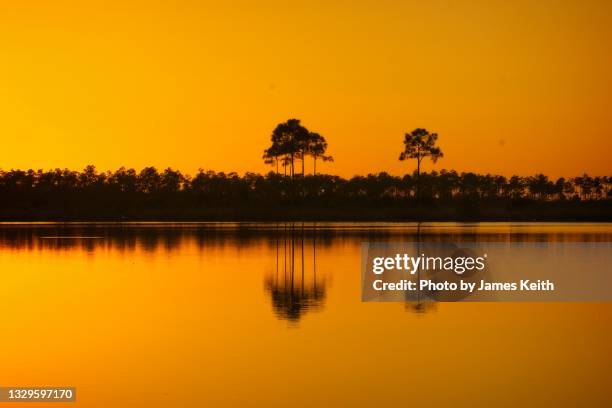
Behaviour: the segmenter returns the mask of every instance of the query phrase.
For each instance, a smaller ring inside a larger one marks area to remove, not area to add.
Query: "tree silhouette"
[[[589,199],[591,196],[593,184],[593,178],[586,174],[575,178],[574,184],[579,187],[580,191],[580,195],[582,199]]]
[[[313,175],[316,175],[316,165],[317,159],[321,159],[323,161],[333,161],[333,156],[325,154],[328,146],[326,139],[318,133],[311,132],[309,136],[309,151],[313,158]]]
[[[313,174],[316,174],[316,162],[318,158],[324,161],[333,161],[332,157],[325,154],[328,146],[325,138],[317,133],[308,131],[308,129],[302,125],[300,119],[290,119],[285,122],[278,124],[272,133],[270,147],[264,150],[263,157],[265,164],[276,165],[276,172],[279,173],[279,161],[284,167],[290,165],[290,175],[293,179],[295,175],[295,159],[301,160],[301,173],[303,179],[305,176],[305,160],[308,155],[312,156],[314,160],[314,167]]]
[[[155,167],[145,167],[140,171],[138,179],[138,190],[143,193],[152,193],[156,192],[160,190],[161,184],[160,186],[161,177]]]
[[[547,199],[549,195],[554,190],[554,185],[548,178],[548,177],[542,174],[538,174],[532,177],[529,177],[527,182],[529,190],[533,197],[539,199],[543,200]]]
[[[416,213],[409,208],[417,196],[416,192],[429,200],[428,209],[419,209],[419,213],[431,218],[456,219],[484,216],[513,219],[522,218],[608,220],[612,215],[612,177],[584,175],[572,178],[552,180],[542,174],[529,177],[513,176],[506,178],[498,175],[440,170],[420,173],[420,184],[414,174],[397,177],[384,172],[348,178],[325,174],[307,175],[300,181],[305,194],[296,201],[294,185],[290,177],[269,172],[265,175],[253,173],[239,174],[199,170],[193,177],[170,168],[160,171],[153,167],[146,167],[140,171],[122,167],[115,171],[100,172],[91,165],[81,171],[62,169],[0,170],[0,220],[157,219],[258,219],[291,218],[303,210],[306,218],[355,219],[372,217],[384,219],[414,218]],[[289,166],[289,155],[281,155],[278,159]]]
[[[420,169],[422,160],[426,157],[429,157],[434,163],[440,158],[444,156],[440,148],[435,145],[438,137],[437,133],[430,133],[425,129],[421,128],[417,128],[410,133],[406,133],[404,139],[404,151],[400,153],[399,160],[402,161],[409,159],[416,159],[417,163],[417,190],[416,194],[418,199],[420,197],[419,193],[420,187]]]
[[[286,157],[290,166],[290,174],[293,179],[295,172],[295,158],[300,158],[303,160],[308,148],[309,131],[301,124],[299,119],[290,119],[285,122],[278,124],[271,134],[271,146],[265,150],[263,156],[266,163],[271,163],[277,161],[279,157]],[[303,172],[303,164],[302,166],[302,174]]]
[[[276,174],[279,174],[279,156],[280,158],[281,154],[279,151],[279,146],[273,144],[272,146],[267,149],[264,150],[263,158],[265,163],[271,165],[275,165],[276,167]],[[285,163],[283,163],[283,166],[285,166]]]

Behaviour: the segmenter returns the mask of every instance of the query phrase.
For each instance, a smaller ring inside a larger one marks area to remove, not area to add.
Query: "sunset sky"
[[[267,171],[260,157],[277,122],[294,117],[326,137],[335,162],[321,166],[322,171],[346,176],[382,171],[398,174],[414,170],[414,163],[399,162],[403,133],[420,126],[437,132],[445,156],[434,168],[522,175],[543,172],[553,176],[572,176],[584,172],[608,176],[612,174],[612,1],[410,1],[388,0],[362,1],[120,1],[0,1],[0,105],[0,168],[81,168],[90,163],[103,170],[120,167],[171,166],[193,174],[199,167],[221,171]]]

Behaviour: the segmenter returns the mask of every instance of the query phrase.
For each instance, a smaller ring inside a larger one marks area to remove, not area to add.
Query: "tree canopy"
[[[291,177],[295,176],[295,159],[300,160],[302,165],[302,176],[305,175],[304,163],[307,156],[313,157],[314,162],[313,173],[316,173],[316,160],[320,159],[324,161],[330,161],[334,159],[330,156],[326,155],[328,145],[326,139],[318,133],[312,132],[302,125],[300,119],[290,119],[285,122],[278,124],[271,134],[271,146],[264,150],[263,159],[268,164],[275,165],[278,171],[279,162],[285,169],[288,165]]]
[[[437,133],[431,133],[422,128],[418,128],[410,132],[405,134],[404,141],[404,149],[399,156],[399,160],[402,161],[409,159],[417,159],[417,174],[421,173],[420,172],[421,161],[428,156],[434,163],[443,156],[441,149],[436,144],[438,137]]]

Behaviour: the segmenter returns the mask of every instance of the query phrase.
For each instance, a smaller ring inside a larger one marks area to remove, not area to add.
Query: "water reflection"
[[[275,316],[291,323],[297,323],[306,313],[323,309],[329,290],[325,275],[318,270],[318,249],[323,260],[335,259],[335,248],[350,247],[354,256],[350,259],[358,260],[360,242],[414,242],[418,243],[471,242],[608,242],[612,240],[611,224],[549,223],[298,223],[152,223],[0,223],[0,250],[46,251],[65,256],[70,251],[81,251],[88,254],[102,253],[107,261],[113,257],[111,252],[130,256],[141,251],[147,254],[160,253],[181,258],[186,248],[194,248],[200,256],[207,256],[219,250],[237,251],[237,256],[245,259],[261,255],[260,269],[263,273],[265,296],[270,299]],[[404,307],[406,311],[424,313],[436,310],[437,305],[418,293],[416,298],[405,298]],[[262,290],[259,286],[246,289],[252,292]],[[358,270],[357,261],[347,269]]]
[[[372,406],[405,404],[407,395],[413,405],[440,406],[454,398],[459,406],[568,406],[610,406],[608,373],[612,360],[612,303],[589,303],[362,303],[359,279],[361,242],[415,242],[416,224],[303,224],[291,229],[289,224],[132,223],[128,224],[0,224],[0,309],[4,311],[2,326],[3,355],[0,383],[73,385],[82,391],[75,406],[108,407],[127,400],[124,405],[153,407],[182,406],[286,406],[288,400],[296,407],[331,406]],[[612,242],[611,224],[423,224],[418,230],[423,242]],[[459,378],[479,379],[479,393],[467,392]],[[419,375],[405,375],[405,367],[418,367]],[[510,384],[505,400],[496,392]],[[299,375],[278,375],[298,371]]]
[[[246,248],[257,246],[264,242],[273,242],[276,237],[284,233],[284,227],[274,223],[149,223],[0,223],[0,248],[31,249],[49,249],[58,250],[80,248],[87,250],[106,247],[128,252],[138,248],[148,251],[154,251],[160,248],[170,251],[175,251],[188,241],[194,240],[200,248],[228,246]],[[612,234],[610,224],[549,223],[378,223],[306,223],[299,226],[301,233],[308,239],[315,237],[318,245],[328,247],[342,243],[360,241],[392,241],[453,242],[611,242]]]
[[[421,314],[436,311],[436,301],[441,300],[436,298],[435,294],[428,291],[418,290],[414,292],[404,291],[404,306],[406,311]],[[414,244],[416,247],[416,254],[421,254],[423,251],[423,247],[426,242],[432,242],[424,236],[422,228],[424,224],[421,222],[417,222],[415,227],[414,236]],[[418,267],[416,273],[416,282],[423,278],[422,274],[431,275],[430,271],[424,271],[422,267]],[[457,275],[453,274],[450,278],[456,278]],[[443,271],[434,271],[438,273]],[[410,275],[406,278],[412,278]]]
[[[276,253],[276,267],[274,273],[265,276],[264,285],[270,296],[275,314],[280,318],[295,323],[308,311],[318,310],[323,306],[326,294],[326,281],[321,275],[317,276],[317,266],[316,253],[317,237],[316,233],[306,237],[304,224],[297,226],[293,223],[282,225],[275,237]],[[307,256],[312,256],[312,265],[307,270],[306,261]]]
[[[422,300],[418,301],[408,301],[404,303],[405,310],[408,312],[420,314],[435,312],[437,309],[437,303],[429,300]]]

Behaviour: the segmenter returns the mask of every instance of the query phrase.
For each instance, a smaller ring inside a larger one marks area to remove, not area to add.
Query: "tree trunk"
[[[305,154],[302,154],[302,158],[301,162],[302,166],[302,177],[301,181],[302,187],[302,197],[306,196],[305,195],[305,187],[306,189],[305,182]]]
[[[416,197],[418,201],[420,198],[420,167],[421,159],[419,158],[417,158],[417,171],[416,190]]]
[[[316,176],[316,161],[317,157],[315,154],[314,159],[313,175],[314,176]]]

